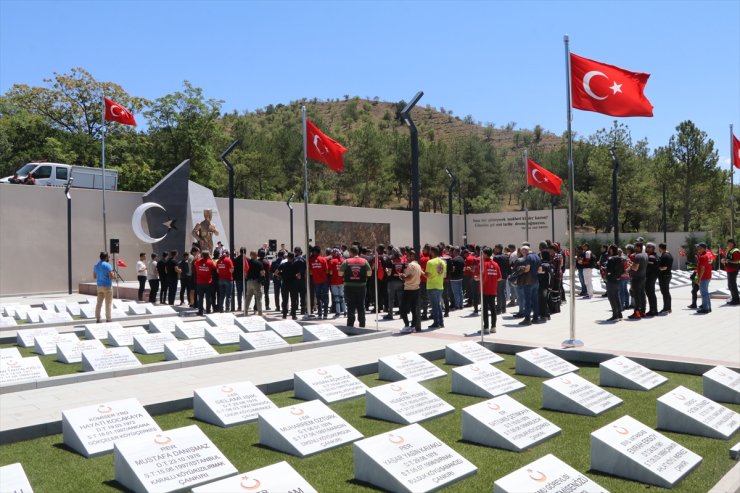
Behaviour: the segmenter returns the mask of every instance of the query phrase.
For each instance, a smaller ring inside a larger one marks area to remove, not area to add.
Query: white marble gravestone
[[[303,326],[303,338],[304,342],[319,341],[325,341],[343,339],[347,338],[348,336],[334,325],[326,323],[321,324],[316,324]]]
[[[169,342],[164,343],[164,350],[165,360],[169,361],[174,360],[181,360],[179,361],[199,359],[216,356],[219,354],[204,338]]]
[[[424,358],[417,353],[413,352],[407,352],[379,358],[378,363],[379,378],[382,380],[397,381],[406,379],[420,381],[443,377],[447,375],[446,372]]]
[[[362,438],[364,436],[325,404],[318,400],[314,400],[282,408],[264,411],[260,413],[258,418],[259,438],[259,443],[276,450],[300,457],[305,457],[320,452],[335,448]]]
[[[103,350],[105,347],[99,339],[86,339],[73,342],[62,342],[57,344],[56,353],[56,360],[66,364],[82,363],[82,351],[89,350]]]
[[[105,322],[101,323],[85,324],[85,339],[96,339],[100,340],[108,338],[108,331],[112,329],[121,329],[122,325],[118,322]]]
[[[114,460],[115,480],[125,487],[137,493],[158,493],[186,491],[193,487],[236,474],[237,470],[196,424],[185,427],[142,435],[116,441],[114,445]]]
[[[235,318],[234,323],[238,327],[245,332],[258,332],[266,330],[266,321],[263,317],[259,316],[247,316],[245,317],[239,317]]]
[[[70,314],[73,317],[80,317],[81,315],[81,307],[79,303],[77,302],[68,302],[70,303],[66,303],[65,308],[66,312]]]
[[[570,373],[542,382],[542,408],[589,416],[596,416],[622,403],[621,399],[587,380],[574,373]]]
[[[210,325],[215,327],[220,326],[233,326],[235,323],[235,315],[231,313],[212,313],[206,315],[205,318]]]
[[[367,386],[344,368],[338,365],[332,365],[324,367],[307,370],[294,373],[294,391],[297,398],[305,400],[311,400],[318,399],[327,404],[365,395]]]
[[[152,303],[131,303],[128,307],[127,313],[130,315],[146,315],[148,312],[148,308],[154,306]]]
[[[4,317],[0,317],[0,328],[9,327],[17,327],[17,323],[15,319],[13,317],[3,316]]]
[[[133,338],[138,335],[145,335],[149,333],[141,326],[133,326],[131,327],[113,328],[108,330],[107,340],[110,345],[116,347],[132,346],[134,343]]]
[[[484,397],[494,397],[521,389],[526,385],[508,374],[486,363],[474,363],[452,369],[452,392],[465,395]]]
[[[289,346],[289,344],[275,332],[266,329],[265,331],[244,333],[240,335],[240,350],[255,350],[279,348]]]
[[[89,458],[111,452],[115,441],[125,438],[133,437],[152,432],[158,432],[162,430],[136,398],[129,398],[120,400],[96,404],[68,410],[62,411],[62,421],[63,439],[65,444],[85,457]]]
[[[173,334],[169,332],[161,332],[157,333],[150,333],[135,335],[133,339],[134,352],[142,354],[158,354],[164,352],[164,344],[167,342],[173,342],[177,340]]]
[[[41,313],[43,310],[39,308],[32,308],[27,310],[25,314],[25,322],[35,324],[41,322]]]
[[[268,321],[266,325],[270,329],[279,334],[282,338],[297,337],[301,337],[303,334],[303,327],[295,321],[291,320],[278,320],[274,321]]]
[[[39,335],[34,338],[34,352],[41,355],[55,355],[57,351],[57,344],[61,342],[74,343],[78,342],[79,340],[75,333],[66,332],[68,333],[62,333],[51,335]]]
[[[657,429],[727,440],[740,428],[740,414],[707,398],[683,386],[680,386],[658,398],[656,406],[657,420]]]
[[[194,417],[203,421],[223,427],[254,421],[260,412],[278,407],[253,384],[245,381],[214,386],[195,390],[193,400]]]
[[[609,493],[605,488],[570,466],[552,454],[549,454],[499,479],[494,482],[494,493],[543,493],[547,492],[588,493]]]
[[[51,310],[44,310],[39,313],[40,322],[46,324],[62,324],[73,321],[72,316],[68,313],[64,312],[60,313],[53,309]]]
[[[19,358],[6,358],[0,359],[0,385],[5,385],[18,384],[48,378],[48,375],[38,356]]]
[[[669,379],[623,356],[619,356],[603,362],[599,366],[600,374],[600,385],[635,390],[650,390],[660,385]]]
[[[96,317],[95,310],[96,312],[96,304],[92,304],[88,303],[89,304],[80,304],[80,314],[81,318],[88,319],[95,319]],[[101,310],[101,315],[104,316],[105,308],[104,310],[104,306]]]
[[[212,327],[207,321],[201,320],[200,321],[190,322],[177,321],[175,325],[175,336],[179,339],[191,339],[204,338],[205,334],[205,329]]]
[[[193,493],[242,493],[252,491],[259,493],[268,493],[272,492],[279,493],[318,493],[291,465],[283,461],[278,463],[254,470],[237,476],[216,481],[193,489]]]
[[[561,429],[554,424],[507,395],[503,395],[462,409],[462,439],[488,446],[517,452],[521,452],[537,445],[560,433]]]
[[[171,306],[167,305],[153,305],[147,307],[147,312],[152,315],[176,315],[177,311]]]
[[[612,475],[666,488],[671,488],[676,484],[702,461],[701,457],[658,432],[629,416],[626,415],[591,433],[590,444],[590,463],[591,469]]]
[[[25,313],[32,308],[27,304],[15,304],[13,305],[6,305],[5,312],[4,312],[6,316],[10,316],[18,320],[25,320]]]
[[[465,341],[446,345],[445,350],[445,358],[446,364],[455,365],[466,365],[474,363],[485,363],[494,364],[503,361],[504,359],[492,351],[481,345],[476,342],[470,341]]]
[[[204,329],[204,337],[206,341],[213,345],[223,345],[238,344],[240,336],[243,333],[241,329],[233,325],[224,325],[220,326],[215,326]]]
[[[111,348],[86,350],[82,351],[82,368],[83,372],[92,371],[103,371],[116,370],[141,367],[141,363],[131,351],[128,347],[117,347]]]
[[[542,347],[520,352],[515,354],[515,366],[517,374],[549,378],[556,377],[563,374],[578,371],[578,367],[557,356],[546,349]]]
[[[53,310],[59,312],[66,312],[66,301],[55,300],[53,301],[45,301],[41,304],[44,310]]]
[[[180,317],[172,316],[174,317],[167,317],[155,318],[149,319],[149,331],[152,333],[165,333],[163,332],[172,333],[175,331],[175,326],[177,322],[181,320]]]
[[[0,467],[0,492],[17,493],[33,493],[33,491],[21,463],[14,463]]]
[[[16,342],[18,346],[26,348],[34,346],[36,337],[43,336],[53,336],[58,335],[58,331],[54,328],[40,328],[36,329],[21,329],[16,332]]]
[[[353,443],[354,457],[354,476],[356,480],[365,482],[387,491],[410,493],[424,493],[438,490],[464,479],[477,473],[477,467],[417,423]]]
[[[455,408],[416,381],[406,380],[366,389],[366,416],[403,424],[408,424],[420,422],[453,412]]]
[[[127,316],[126,312],[120,309],[112,309],[111,314],[111,319],[123,319],[127,318]],[[101,315],[101,316],[104,315],[104,309]]]
[[[0,348],[0,359],[9,359],[14,358],[19,359],[23,357],[17,347],[9,347],[7,348]]]
[[[718,402],[736,404],[740,404],[740,374],[723,366],[718,366],[709,370],[703,374],[703,393],[706,397]]]

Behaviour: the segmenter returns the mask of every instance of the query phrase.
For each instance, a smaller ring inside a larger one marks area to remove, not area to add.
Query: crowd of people
[[[497,317],[516,307],[511,316],[521,325],[547,323],[565,301],[563,278],[570,253],[555,242],[545,241],[533,248],[528,242],[518,246],[497,244],[492,247],[425,244],[420,253],[411,248],[378,245],[372,249],[356,244],[332,248],[311,247],[307,257],[299,246],[289,252],[283,244],[277,252],[270,252],[266,244],[251,252],[242,247],[235,258],[219,241],[213,252],[202,250],[194,243],[189,253],[173,251],[147,257],[143,252],[137,264],[140,302],[149,283],[149,302],[174,305],[179,283],[181,303],[204,313],[232,311],[260,314],[270,310],[271,290],[275,310],[285,318],[312,313],[321,319],[346,317],[348,326],[366,326],[366,312],[377,309],[385,320],[402,319],[402,334],[421,331],[423,321],[432,320],[429,329],[442,328],[450,312],[471,308],[470,316],[483,316],[483,333],[496,332]],[[597,255],[586,242],[574,250],[581,299],[591,299],[594,295],[594,275],[599,275],[605,284],[612,315],[605,322],[622,321],[625,311],[634,310],[626,317],[634,321],[672,313],[670,285],[674,260],[665,243],[655,244],[640,238],[623,249],[615,245],[602,245]],[[709,290],[714,255],[704,242],[696,245],[697,258],[692,277],[692,307],[699,315],[712,312]],[[730,305],[739,305],[737,275],[740,268],[740,251],[731,238],[718,264],[727,272]]]

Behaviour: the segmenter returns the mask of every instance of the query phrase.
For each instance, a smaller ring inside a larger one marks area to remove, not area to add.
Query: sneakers
[[[490,335],[491,333],[491,332],[488,328],[484,328],[483,330],[483,334],[486,335]]]
[[[706,314],[711,313],[711,309],[706,310],[702,308],[700,308],[696,310],[697,315],[698,314]]]
[[[442,326],[435,324],[433,324],[428,327],[430,329],[437,329],[442,327]]]
[[[615,315],[605,321],[608,322],[619,321],[623,319],[621,318],[623,317]]]
[[[640,312],[639,311],[635,311],[632,315],[628,316],[628,319],[633,320],[638,320],[642,318],[642,316]]]
[[[400,331],[400,333],[404,334],[408,334],[414,332],[415,329],[412,327],[408,326],[404,326]]]
[[[512,307],[517,306],[517,302],[515,301],[511,301],[505,306],[510,307]]]
[[[525,318],[519,322],[518,325],[527,326],[532,324],[531,320],[529,318]]]
[[[665,308],[658,312],[658,315],[666,315],[671,313],[672,312],[671,309],[665,309]]]
[[[658,313],[654,311],[649,311],[643,315],[645,316],[643,317],[650,318],[656,316]]]
[[[687,306],[687,308],[692,309],[696,309],[697,307],[697,305],[695,304],[691,304]]]

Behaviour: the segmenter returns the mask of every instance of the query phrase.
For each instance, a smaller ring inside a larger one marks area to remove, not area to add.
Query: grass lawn
[[[422,384],[456,408],[457,412],[425,422],[421,425],[456,450],[478,467],[478,474],[451,486],[444,491],[459,492],[491,492],[495,480],[549,453],[554,454],[577,470],[583,472],[611,492],[640,492],[658,488],[589,471],[589,433],[626,414],[630,415],[654,429],[656,425],[656,399],[681,384],[701,394],[701,376],[660,372],[670,380],[650,392],[608,389],[624,400],[623,404],[597,417],[586,417],[541,409],[541,378],[514,375],[514,356],[505,355],[505,360],[495,366],[513,375],[528,386],[510,395],[562,428],[561,434],[542,444],[522,453],[500,450],[461,441],[461,408],[485,400],[451,393],[451,367],[438,360],[436,364],[449,374],[445,377]],[[164,430],[196,424],[204,431],[241,473],[283,460],[287,461],[320,492],[374,491],[372,487],[354,481],[352,445],[348,445],[303,459],[298,458],[263,447],[258,444],[258,429],[255,423],[226,428],[217,427],[194,419],[192,409],[154,417]],[[0,446],[0,464],[21,462],[35,492],[115,491],[121,487],[114,481],[113,454],[91,459],[86,459],[64,447],[61,434],[38,439]],[[663,432],[668,437],[703,457],[703,462],[671,491],[696,493],[707,491],[736,463],[729,458],[728,449],[739,440],[740,432],[727,441]],[[356,398],[330,406],[340,415],[367,437],[395,429],[402,425],[365,417],[365,398]],[[297,402],[292,391],[269,395],[280,408]],[[598,384],[598,367],[583,366],[579,373],[589,381]],[[374,374],[360,378],[370,387],[384,383]],[[739,412],[740,405],[726,405]]]

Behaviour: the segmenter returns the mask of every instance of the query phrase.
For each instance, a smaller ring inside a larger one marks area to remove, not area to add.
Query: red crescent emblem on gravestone
[[[403,390],[403,387],[399,385],[395,384],[392,384],[390,387],[390,389],[397,392]]]
[[[407,359],[405,355],[398,355],[397,358],[398,359],[402,361],[406,360]]]
[[[103,354],[107,356],[111,355],[112,354],[112,350],[110,349],[105,349]]]
[[[488,408],[494,411],[497,411],[501,409],[500,405],[499,405],[495,403],[489,402],[487,405]]]
[[[622,435],[627,435],[629,434],[629,430],[624,427],[615,425],[613,427],[616,432]]]
[[[726,375],[723,371],[719,370],[718,372],[717,370],[717,374],[722,377],[725,377]]]
[[[623,366],[624,364],[621,359],[620,361],[619,359],[614,363],[619,366]]]
[[[398,445],[402,444],[406,441],[405,440],[402,436],[395,435],[393,434],[389,434],[388,438],[389,442]]]
[[[290,413],[296,416],[300,416],[300,415],[304,414],[304,410],[303,410],[299,408],[293,408],[293,406],[290,410]]]
[[[533,480],[537,482],[543,482],[547,480],[547,476],[543,473],[540,471],[534,471],[530,469],[527,469],[528,474],[529,472],[529,477]]]
[[[101,405],[97,408],[97,412],[103,414],[108,413],[112,411],[112,408],[109,406],[105,405]]]
[[[323,375],[321,376],[326,375],[329,373],[324,369],[318,369],[316,374]]]
[[[6,364],[8,366],[17,366],[19,363],[20,362],[14,359],[10,359]]]
[[[241,478],[240,487],[245,490],[254,490],[260,487],[261,485],[260,481],[256,479],[250,478],[246,475]]]
[[[682,401],[685,400],[686,400],[686,398],[683,394],[679,394],[674,392],[675,393],[672,393],[677,399]]]
[[[182,344],[188,346],[192,344],[191,342],[186,340],[187,341],[182,341]]]
[[[157,434],[154,439],[154,442],[159,445],[164,445],[169,443],[173,440],[170,437]]]
[[[472,366],[471,369],[471,371],[475,371],[476,372],[480,371],[480,368],[477,366]]]
[[[560,381],[565,384],[568,385],[572,383],[570,379],[566,378],[560,378]]]
[[[220,390],[225,393],[231,393],[233,392],[233,388],[227,385],[223,385]]]

